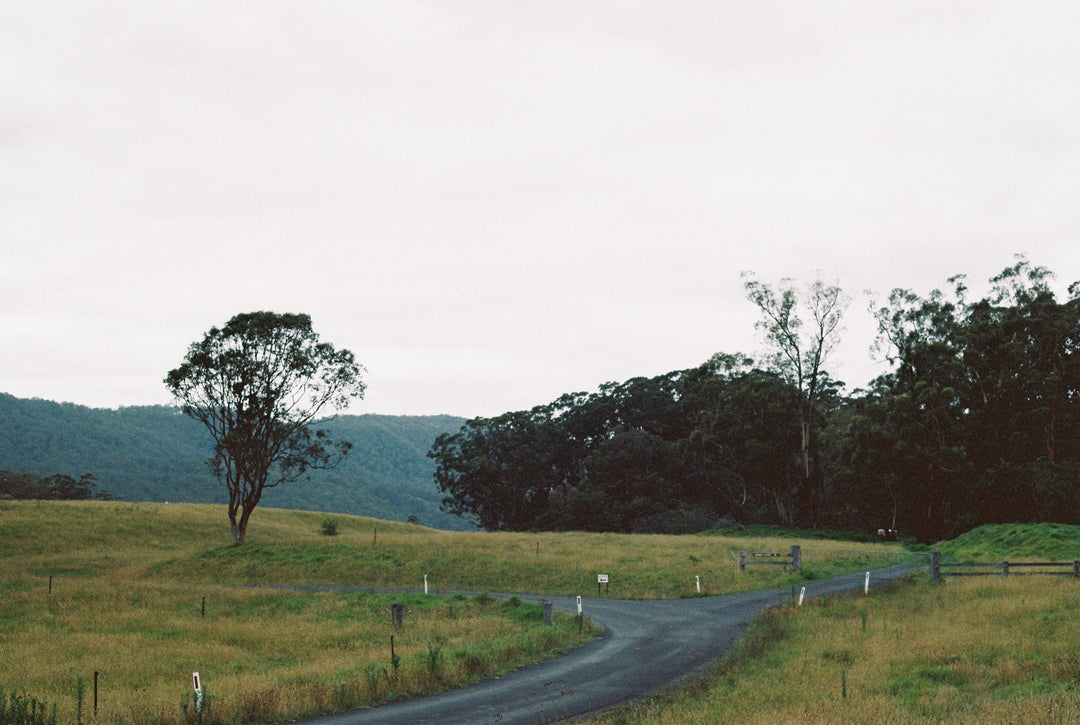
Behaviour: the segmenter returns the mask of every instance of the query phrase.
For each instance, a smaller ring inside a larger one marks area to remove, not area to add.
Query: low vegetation
[[[349,708],[459,685],[545,657],[597,635],[590,624],[557,614],[554,627],[543,627],[538,606],[516,600],[453,593],[460,591],[597,595],[597,573],[610,575],[603,596],[630,598],[679,598],[708,594],[792,585],[810,578],[894,563],[910,556],[900,545],[784,538],[781,531],[743,538],[562,533],[462,533],[343,515],[260,509],[246,544],[232,547],[219,506],[109,502],[0,502],[4,533],[0,540],[0,649],[22,654],[0,660],[0,687],[59,709],[59,722],[88,721],[94,707],[92,677],[99,673],[98,723],[179,723],[195,719],[191,672],[201,672],[206,722],[253,722]],[[804,572],[770,566],[739,574],[738,550],[786,553],[794,542],[803,545]],[[405,626],[394,629],[389,611],[395,602],[405,605]],[[380,594],[363,588],[410,590],[412,594]],[[431,597],[422,594],[426,575]]]
[[[422,590],[425,580],[432,591],[486,591],[649,599],[686,597],[703,595],[788,586],[805,580],[922,559],[897,544],[836,542],[773,536],[732,539],[706,536],[634,535],[572,532],[518,533],[447,532],[344,516],[335,521],[335,537],[315,536],[316,523],[299,538],[277,533],[284,520],[276,513],[258,522],[265,532],[256,532],[243,547],[221,546],[199,550],[153,565],[153,575],[169,580],[208,584],[223,581],[248,584],[324,584],[398,588]],[[739,550],[787,555],[793,543],[803,546],[803,570],[795,574],[779,566],[762,566],[741,574],[737,568]],[[598,591],[597,575],[607,574],[610,582]]]
[[[282,583],[292,575],[265,564],[257,547],[250,550],[251,564],[270,575],[265,582],[250,574],[237,581],[228,568],[215,576],[176,562],[196,562],[203,551],[250,551],[224,545],[220,507],[99,502],[0,502],[0,589],[0,684],[5,710],[0,722],[120,723],[264,722],[367,705],[458,686],[545,658],[597,635],[593,625],[557,613],[554,626],[544,626],[539,605],[487,596],[402,594],[230,585]],[[293,547],[327,539],[321,531],[326,515],[267,510],[258,513],[266,522],[253,542],[267,547],[270,535]],[[191,673],[199,671],[204,692],[202,716],[197,714]],[[404,604],[403,627],[392,626],[391,605]],[[349,540],[350,516],[333,517],[345,531],[335,539]],[[415,526],[383,524],[386,537],[396,528],[426,531]],[[293,583],[317,583],[310,577]]]
[[[919,576],[865,596],[859,594],[810,600],[803,606],[772,609],[758,620],[732,653],[708,676],[663,695],[616,709],[592,722],[649,725],[657,723],[911,723],[928,722],[977,723],[993,722],[1060,723],[1080,721],[1080,665],[1074,656],[1080,642],[1080,583],[1071,577],[1046,576],[957,578],[936,585]],[[1041,524],[983,526],[939,547],[956,560],[1080,559],[1080,527]]]

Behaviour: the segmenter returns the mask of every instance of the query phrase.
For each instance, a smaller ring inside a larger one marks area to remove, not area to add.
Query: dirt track
[[[501,677],[442,694],[389,704],[384,706],[301,721],[309,725],[367,725],[377,723],[511,723],[525,725],[556,722],[641,697],[698,673],[721,657],[757,614],[767,607],[790,601],[791,589],[783,589],[681,600],[641,601],[583,598],[584,613],[608,630],[602,638],[556,658]],[[806,583],[807,597],[860,589],[865,583],[865,573]],[[913,567],[899,566],[871,572],[871,586],[906,575]],[[576,600],[564,597],[546,597],[563,611],[576,613]],[[539,601],[540,596],[518,595],[522,600]]]

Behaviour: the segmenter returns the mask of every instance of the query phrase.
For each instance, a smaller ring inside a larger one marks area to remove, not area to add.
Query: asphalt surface
[[[461,689],[372,708],[305,720],[306,725],[349,725],[437,723],[441,725],[482,723],[528,725],[566,720],[644,696],[698,674],[721,657],[763,609],[791,601],[792,590],[788,588],[693,599],[652,601],[582,598],[584,614],[607,629],[603,637],[556,658]],[[807,598],[860,589],[865,585],[865,572],[805,584]],[[896,566],[871,572],[871,587],[915,571],[911,566]],[[559,609],[576,615],[576,599],[565,597],[545,597]],[[539,596],[518,595],[523,601],[541,601]]]

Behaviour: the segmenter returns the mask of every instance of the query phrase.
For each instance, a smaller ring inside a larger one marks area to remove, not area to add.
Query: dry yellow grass
[[[804,546],[804,563],[817,576],[839,569],[888,563],[903,550],[896,546],[789,540],[567,533],[454,533],[356,517],[266,509],[255,513],[245,546],[232,547],[223,506],[103,502],[0,502],[0,584],[4,592],[0,608],[0,688],[23,691],[59,705],[62,722],[74,721],[76,678],[85,682],[84,715],[92,710],[92,673],[100,672],[99,722],[179,723],[181,699],[191,697],[190,672],[199,671],[221,717],[248,722],[331,710],[451,686],[523,664],[581,641],[575,621],[558,617],[556,628],[542,628],[536,608],[508,606],[494,601],[402,595],[319,593],[242,588],[235,585],[297,584],[394,587],[420,591],[427,574],[432,591],[459,590],[595,595],[597,573],[611,575],[610,597],[667,598],[696,595],[695,576],[700,576],[704,595],[798,583],[802,577],[771,568],[740,574],[736,567],[738,550],[786,552],[794,542]],[[393,601],[404,601],[409,611],[404,632],[392,631],[388,612]],[[320,535],[321,523],[330,518],[337,524],[338,536]],[[401,662],[395,677],[389,649],[391,633]]]
[[[296,591],[193,583],[149,573],[164,560],[185,558],[219,544],[205,536],[210,527],[220,529],[220,507],[0,502],[4,533],[0,546],[0,652],[0,690],[26,693],[57,706],[60,723],[77,721],[76,682],[84,680],[83,721],[90,721],[93,710],[93,673],[99,672],[98,723],[182,723],[181,701],[192,698],[191,673],[198,670],[211,699],[210,721],[259,722],[347,708],[458,685],[542,658],[596,635],[568,617],[557,617],[555,627],[543,627],[538,607],[483,597]],[[270,515],[262,532],[299,547],[326,539],[316,533],[320,517],[276,512]],[[389,609],[395,601],[406,605],[405,628],[392,628]],[[385,531],[411,526],[383,524]]]
[[[663,697],[614,711],[595,722],[647,724],[731,722],[766,725],[778,723],[1080,723],[1080,664],[1075,656],[1080,644],[1080,584],[1070,578],[1015,577],[953,580],[942,586],[918,583],[892,589],[891,593],[815,600],[803,607],[778,611],[756,626],[761,648],[750,656],[731,660],[706,679]]]

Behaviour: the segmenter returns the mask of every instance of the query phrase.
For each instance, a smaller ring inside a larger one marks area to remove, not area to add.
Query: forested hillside
[[[201,424],[182,415],[176,408],[161,406],[124,407],[117,410],[94,409],[67,403],[22,399],[0,392],[0,470],[35,473],[40,476],[94,474],[99,488],[124,501],[225,502],[225,493],[203,463],[212,455],[212,441]],[[442,496],[433,482],[434,463],[425,455],[437,435],[458,429],[465,420],[449,416],[420,417],[365,415],[338,417],[327,426],[334,436],[354,442],[350,455],[335,470],[311,472],[310,479],[267,490],[262,502],[264,506],[358,514],[396,521],[415,516],[423,524],[443,528],[469,528],[463,520],[440,511]]]

